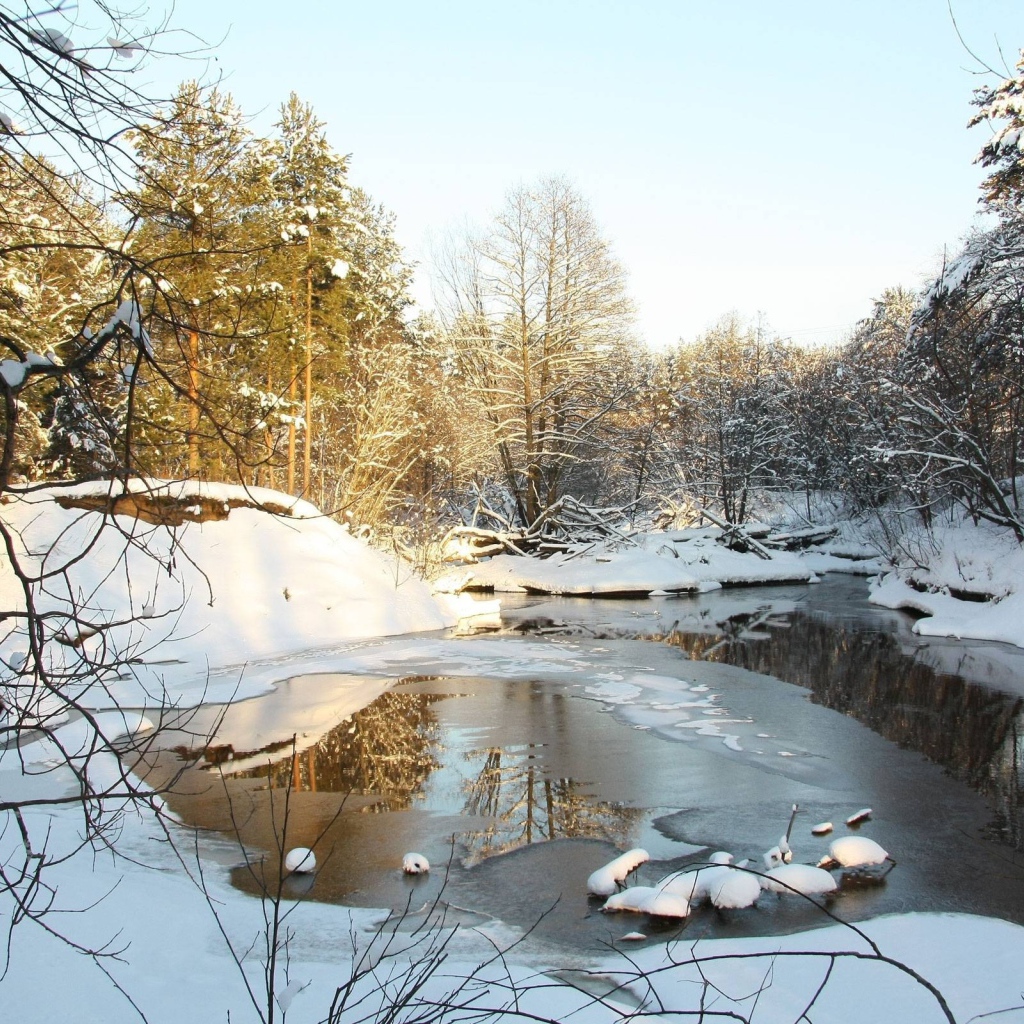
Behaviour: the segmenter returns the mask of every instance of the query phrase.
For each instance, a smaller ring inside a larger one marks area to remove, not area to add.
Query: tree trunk
[[[312,261],[312,245],[311,236],[307,236],[305,347],[304,394],[305,426],[303,474],[303,495],[308,499],[310,495],[311,459],[313,438],[312,433]]]
[[[187,387],[187,395],[189,403],[187,440],[188,454],[188,477],[194,477],[199,475],[200,462],[199,441],[200,414],[199,391],[199,362],[200,352],[198,331],[189,331],[186,353],[186,361],[188,382]]]

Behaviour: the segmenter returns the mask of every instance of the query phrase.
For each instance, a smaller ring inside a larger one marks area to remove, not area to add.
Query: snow
[[[602,907],[602,911],[610,913],[624,911],[641,913],[643,906],[649,898],[658,895],[658,890],[654,887],[637,885],[611,894]]]
[[[110,696],[123,706],[146,707],[170,688],[184,704],[250,695],[268,688],[246,678],[241,665],[339,641],[441,629],[454,623],[459,614],[440,606],[410,568],[377,552],[307,503],[270,490],[215,484],[132,481],[130,491],[187,502],[244,503],[219,521],[189,522],[175,528],[148,524],[130,516],[106,517],[94,511],[60,507],[55,499],[106,495],[109,484],[46,488],[26,494],[2,507],[0,514],[14,533],[23,561],[37,571],[72,562],[66,576],[52,577],[37,598],[41,610],[68,610],[72,603],[102,621],[125,621],[109,632],[120,650],[134,655],[133,675],[110,686]],[[21,607],[25,600],[7,563],[0,567],[0,600],[5,608]],[[7,660],[27,646],[16,631],[0,643],[0,658]],[[236,665],[235,683],[209,688],[209,672]],[[291,513],[274,515],[250,505],[268,505]],[[87,548],[91,553],[88,560],[72,561]],[[173,561],[177,572],[169,576],[167,566]]]
[[[29,371],[32,367],[51,367],[58,364],[52,352],[44,355],[33,352],[28,352],[23,360],[14,360],[8,359],[0,360],[0,377],[8,388],[15,390],[19,389],[24,383]]]
[[[135,52],[143,48],[137,41],[125,40],[115,36],[107,36],[107,44],[113,49],[117,56],[124,59],[128,59],[134,56]]]
[[[713,905],[720,909],[742,909],[752,906],[757,900],[761,891],[760,881],[756,875],[738,867],[725,867],[723,874],[707,885],[707,894]]]
[[[594,895],[605,896],[613,894],[623,881],[642,864],[650,859],[649,853],[645,850],[637,848],[627,851],[590,875],[587,881],[587,892]]]
[[[807,896],[822,895],[835,891],[838,886],[833,876],[823,869],[809,865],[791,863],[777,866],[768,871],[766,877],[761,880],[762,888],[781,894],[793,893]]]
[[[690,911],[690,904],[686,898],[658,888],[643,901],[639,909],[650,916],[664,917],[680,919],[688,916]]]
[[[898,566],[875,583],[869,601],[884,607],[911,610],[926,616],[914,624],[914,632],[920,635],[999,641],[1024,647],[1024,548],[1009,531],[970,521],[935,527],[931,535],[912,531],[901,542],[906,554]]]
[[[844,836],[833,840],[829,847],[829,858],[824,859],[823,864],[830,859],[843,867],[850,868],[873,866],[883,863],[889,856],[886,850],[873,840],[865,836]]]
[[[288,851],[285,858],[284,865],[286,871],[301,874],[313,873],[316,868],[316,858],[313,851],[304,847],[297,847]]]
[[[402,869],[405,874],[416,875],[428,873],[430,869],[429,861],[424,855],[414,852],[404,854],[402,866]]]
[[[701,901],[709,898],[711,891],[721,885],[726,879],[731,869],[729,865],[719,863],[712,866],[703,868],[698,871],[694,880],[692,895],[693,901]]]
[[[665,594],[701,591],[716,586],[756,583],[807,582],[813,572],[796,555],[777,551],[770,560],[752,553],[733,551],[716,542],[722,530],[711,528],[636,535],[632,539],[636,546],[595,545],[584,552],[557,554],[545,559],[501,554],[474,565],[454,570],[435,581],[435,591],[457,592],[469,589],[508,592],[533,591],[560,595]]]

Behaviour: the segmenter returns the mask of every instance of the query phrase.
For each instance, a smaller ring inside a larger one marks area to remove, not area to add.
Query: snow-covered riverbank
[[[146,517],[105,511],[111,485],[100,483],[39,489],[0,508],[23,568],[31,575],[51,574],[34,592],[37,613],[65,613],[69,619],[113,624],[99,635],[82,626],[79,636],[69,636],[74,651],[118,651],[121,659],[131,659],[131,670],[110,687],[110,698],[125,706],[141,706],[166,692],[174,701],[238,699],[259,691],[242,669],[249,662],[343,641],[440,629],[453,624],[459,615],[437,599],[408,566],[371,548],[310,504],[270,490],[194,482],[132,481],[131,488]],[[6,560],[0,567],[0,608],[24,608],[24,595]],[[231,690],[211,692],[207,672],[237,665]],[[16,629],[0,640],[0,657],[6,661],[26,648],[24,636]],[[50,655],[58,659],[66,648],[51,643]]]
[[[104,519],[96,511],[55,506],[45,492],[2,509],[31,565],[65,558],[73,567],[48,586],[44,601],[125,623],[116,636],[139,657],[136,678],[120,679],[99,691],[105,702],[129,705],[144,691],[158,689],[171,701],[235,700],[268,690],[290,675],[332,668],[391,676],[459,658],[458,641],[402,639],[381,646],[378,636],[441,628],[454,619],[420,583],[301,502],[274,516],[253,506],[281,502],[281,495],[216,488],[177,492],[193,521],[174,530],[126,516]],[[131,1020],[138,1017],[119,986],[151,1021],[258,1019],[225,939],[246,951],[245,975],[258,988],[264,976],[260,957],[265,907],[229,885],[228,868],[241,858],[238,845],[159,821],[145,808],[127,814],[113,854],[85,852],[47,870],[46,883],[56,886],[61,934],[94,949],[109,941],[120,957],[100,967],[30,920],[16,927],[9,970],[0,982],[0,1002],[11,1019],[26,1022]],[[509,980],[516,982],[519,1011],[558,1020],[618,1021],[644,1004],[652,1014],[659,1006],[643,983],[631,984],[622,971],[648,974],[667,1019],[699,1009],[737,1012],[757,1021],[794,1021],[813,999],[834,957],[836,965],[809,1017],[832,1022],[944,1020],[940,1002],[897,965],[879,959],[864,936],[842,926],[770,939],[707,940],[632,951],[632,965],[614,953],[592,959],[586,991],[551,972],[564,965],[517,962],[515,950],[480,973],[479,962],[515,942],[518,930],[495,920],[454,937],[447,961],[421,992],[422,999],[440,999],[474,970],[479,980],[460,997],[511,1014]],[[1000,1020],[1024,1020],[1016,971],[1024,950],[1024,929],[1002,921],[959,915],[909,914],[873,920],[863,929],[886,955],[936,982],[957,1020],[1002,1011]],[[381,916],[378,912],[302,902],[291,918],[287,965],[275,988],[292,1021],[322,1021],[338,986],[350,976],[354,945],[365,949]],[[608,703],[623,696],[625,681],[600,678],[600,652],[588,661],[557,645],[500,639],[483,644],[477,657],[495,679],[526,680],[553,670],[576,673],[589,697]],[[82,820],[71,807],[23,807],[33,834],[45,834],[51,856],[73,849]],[[0,792],[5,800],[31,786],[58,787],[71,782],[59,773],[27,778],[10,750],[0,764]],[[698,583],[723,582],[724,559],[735,554],[710,541],[684,570]],[[686,707],[670,708],[652,676],[644,678],[644,714],[634,724],[651,727],[650,715],[690,715]],[[360,708],[381,690],[377,685],[348,688],[340,705],[334,685],[331,718]],[[295,713],[295,728],[318,736],[325,726],[316,705]],[[243,714],[237,742],[256,745],[262,736],[258,722]],[[19,839],[11,819],[0,840],[0,862],[7,863]],[[207,893],[196,886],[196,863],[188,858],[198,845]],[[14,633],[1,649],[8,663],[21,649]],[[18,592],[7,573],[3,607],[12,607]],[[227,517],[204,519],[204,503],[219,503]],[[714,988],[704,986],[693,958],[700,958]],[[73,498],[96,496],[95,486],[68,491]],[[663,562],[685,562],[686,554],[660,554]],[[0,911],[8,924],[14,911],[9,901]],[[616,563],[593,561],[592,573]],[[711,695],[699,698],[716,711]]]
[[[1000,641],[1024,647],[1024,549],[1009,530],[965,521],[954,525],[938,526],[929,533],[919,529],[908,533],[902,545],[903,553],[895,570],[880,579],[870,598],[872,602],[889,608],[910,610],[924,616],[914,626],[919,635]]]

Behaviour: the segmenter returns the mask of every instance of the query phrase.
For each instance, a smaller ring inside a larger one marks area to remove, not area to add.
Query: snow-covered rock
[[[652,897],[658,895],[657,888],[646,886],[633,886],[613,894],[607,899],[601,908],[603,912],[618,912],[622,911],[637,912],[643,912],[643,905]]]
[[[405,874],[416,875],[428,873],[430,869],[429,860],[420,853],[410,852],[403,857],[402,869]]]
[[[890,858],[886,850],[875,841],[865,836],[845,836],[833,840],[829,848],[829,855],[820,862],[819,866],[824,866],[831,863],[846,868],[868,867],[878,865]]]
[[[759,878],[754,874],[736,867],[725,866],[721,875],[715,877],[711,882],[706,884],[707,896],[715,907],[721,909],[742,909],[753,905],[760,895],[761,889]]]
[[[286,871],[298,874],[308,874],[314,872],[316,868],[316,858],[312,850],[304,847],[297,847],[290,850],[286,855],[284,864]]]
[[[648,896],[641,905],[639,910],[652,916],[675,918],[684,918],[688,916],[690,911],[690,904],[687,899],[679,895],[656,888],[654,893]]]
[[[623,881],[642,864],[650,859],[648,852],[638,848],[627,851],[590,875],[587,882],[587,893],[598,896],[608,896],[616,892]]]
[[[689,901],[693,900],[698,880],[698,872],[692,871],[679,871],[665,877],[657,884],[656,889],[660,892],[669,894]]]
[[[831,874],[822,868],[803,864],[791,863],[773,867],[761,881],[761,885],[766,890],[782,894],[793,893],[809,896],[826,894],[837,890],[837,883]]]

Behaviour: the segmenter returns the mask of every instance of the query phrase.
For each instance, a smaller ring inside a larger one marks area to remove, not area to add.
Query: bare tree
[[[446,294],[442,308],[451,358],[466,382],[472,403],[485,415],[504,478],[524,525],[532,522],[567,490],[567,478],[573,466],[596,452],[602,421],[625,400],[626,392],[612,370],[615,352],[629,342],[633,308],[625,293],[623,270],[612,256],[584,200],[568,182],[550,178],[531,188],[520,187],[510,192],[486,236],[468,240],[450,253],[439,270]]]

